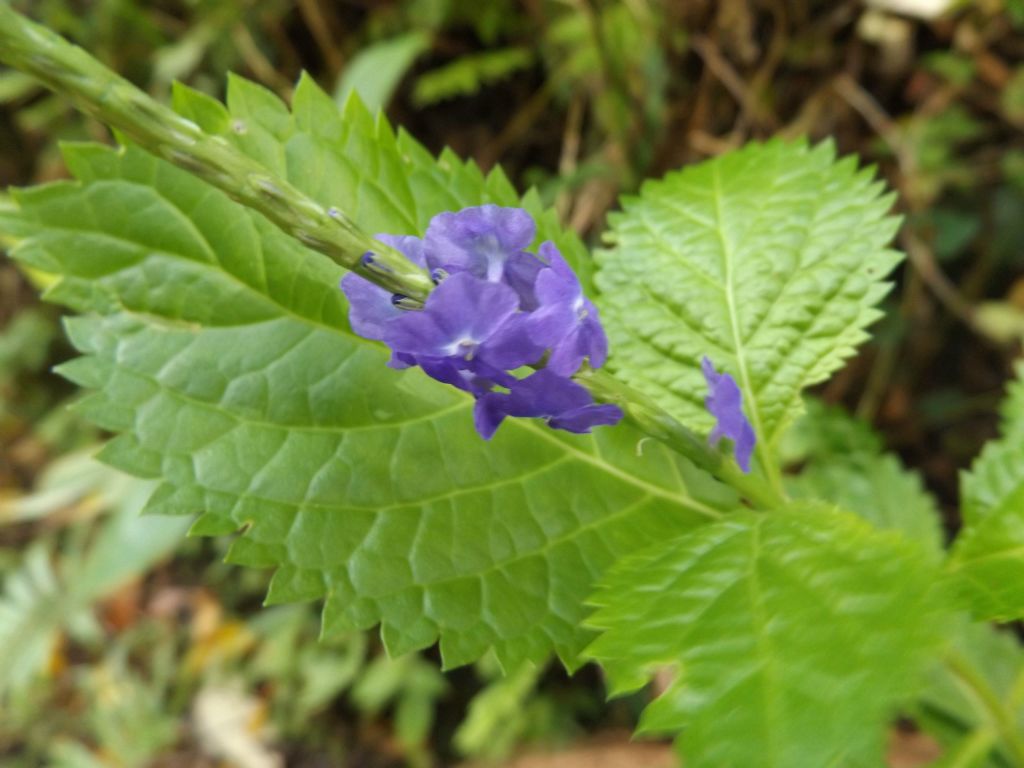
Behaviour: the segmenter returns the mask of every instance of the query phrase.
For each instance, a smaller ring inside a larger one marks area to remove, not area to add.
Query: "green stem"
[[[974,696],[987,713],[1018,768],[1024,768],[1024,740],[1017,725],[1013,714],[1000,699],[998,695],[984,678],[964,656],[952,651],[946,657],[945,662],[951,672]]]
[[[944,756],[948,763],[944,763],[944,768],[968,768],[978,765],[980,760],[991,752],[998,739],[998,734],[990,724],[974,731],[970,735],[957,745],[955,750]]]
[[[15,12],[4,0],[0,0],[0,60],[39,79],[44,85],[74,102],[80,109],[116,129],[144,149],[201,178],[241,204],[260,212],[280,229],[336,263],[393,292],[424,300],[433,286],[428,274],[401,254],[370,237],[337,208],[327,208],[268,171],[222,137],[207,134],[195,124],[161,104],[58,35]],[[762,508],[771,509],[783,503],[783,493],[757,476],[742,474],[733,461],[710,449],[702,438],[686,428],[648,398],[606,374],[586,371],[576,377],[599,401],[615,403],[623,409],[631,423],[737,489],[746,499]],[[363,254],[373,251],[374,259],[364,264]]]
[[[385,288],[418,299],[424,299],[432,287],[428,274],[401,254],[365,234],[341,211],[321,205],[247,156],[222,137],[206,134],[198,126],[156,101],[86,53],[49,30],[28,20],[0,1],[0,61],[34,76],[50,89],[72,100],[80,109],[121,132],[148,151],[200,177],[240,203],[260,212],[286,233],[345,268],[357,272]],[[363,264],[362,255],[372,250],[373,264]]]
[[[641,431],[661,442],[737,490],[748,500],[763,509],[776,509],[785,502],[785,496],[758,475],[743,473],[735,462],[709,446],[704,438],[684,426],[647,396],[633,389],[606,372],[585,369],[574,377],[580,383],[587,387],[597,400],[618,405],[624,412],[627,420]]]

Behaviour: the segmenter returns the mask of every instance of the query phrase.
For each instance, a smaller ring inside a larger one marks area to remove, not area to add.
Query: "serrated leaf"
[[[644,711],[640,727],[647,732],[682,733],[680,745],[688,766],[695,768],[879,765],[883,726],[896,704],[913,691],[919,672],[940,639],[941,626],[930,591],[937,571],[918,550],[892,534],[878,533],[856,518],[822,504],[796,503],[774,514],[737,513],[626,559],[610,571],[593,600],[599,609],[588,622],[604,632],[586,652],[603,664],[616,694],[640,688],[660,667],[675,670],[674,683]]]
[[[802,465],[799,474],[787,477],[787,486],[791,494],[799,498],[827,500],[862,517],[880,529],[898,530],[938,557],[944,549],[938,509],[934,499],[924,488],[920,476],[904,468],[897,457],[883,452],[881,441],[871,430],[870,425],[856,419],[839,408],[828,406],[818,400],[807,398],[807,412],[785,436],[780,451],[788,462]]]
[[[1009,621],[1024,618],[1024,449],[1019,438],[1024,431],[1024,410],[1022,406],[1020,377],[1010,385],[1009,395],[1002,408],[1004,437],[989,443],[967,473],[961,477],[961,486],[963,527],[954,544],[949,563],[949,571],[967,606],[978,619]]]
[[[639,435],[624,427],[577,438],[522,419],[505,426],[491,444],[473,433],[470,400],[414,371],[397,372],[386,367],[386,349],[351,334],[337,268],[202,182],[141,152],[68,146],[68,163],[83,184],[62,183],[19,193],[23,216],[35,230],[17,249],[19,259],[51,265],[63,278],[49,296],[89,314],[68,322],[69,336],[86,358],[73,366],[73,379],[96,389],[78,408],[117,436],[103,458],[139,475],[163,478],[148,508],[155,513],[203,513],[195,531],[208,534],[243,527],[228,556],[233,562],[277,569],[269,599],[274,602],[325,597],[324,633],[380,625],[384,641],[395,654],[439,641],[447,665],[470,662],[492,645],[506,665],[557,651],[569,665],[592,634],[580,626],[583,599],[604,569],[622,555],[695,525],[737,503],[733,494],[658,446],[636,452]],[[448,152],[436,160],[406,134],[396,135],[352,98],[342,114],[308,78],[299,83],[291,114],[259,88],[236,79],[230,84],[231,141],[325,205],[337,205],[372,232],[421,233],[436,212],[487,202],[515,205],[518,198],[500,171],[485,175]],[[581,242],[558,228],[553,213],[536,210],[536,196],[523,201],[538,219],[539,237],[554,239],[570,261],[583,262]]]
[[[864,328],[880,315],[874,306],[890,287],[883,280],[901,257],[886,247],[895,230],[897,220],[887,215],[892,203],[870,170],[858,170],[852,157],[837,162],[831,143],[815,147],[772,141],[710,160],[645,184],[639,196],[623,200],[623,212],[611,217],[610,249],[598,254],[600,306],[615,353],[611,365],[619,376],[651,396],[686,425],[706,432],[713,424],[702,403],[706,389],[699,365],[703,355],[734,376],[744,392],[744,408],[758,435],[758,454],[767,457],[787,424],[801,411],[800,390],[827,378],[866,336]]]

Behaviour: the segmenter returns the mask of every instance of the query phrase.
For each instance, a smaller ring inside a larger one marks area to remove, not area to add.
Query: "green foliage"
[[[914,167],[914,174],[908,180],[907,194],[917,207],[922,207],[934,201],[949,187],[970,187],[976,183],[977,169],[973,161],[962,151],[965,145],[980,138],[986,128],[962,104],[954,103],[937,114],[913,114],[898,125],[900,145],[908,154],[904,161]]]
[[[493,50],[482,53],[463,56],[450,63],[420,75],[413,89],[413,101],[418,106],[426,106],[457,97],[475,94],[482,88],[500,81],[519,71],[529,67],[534,63],[534,55],[529,49],[517,47]]]
[[[912,708],[915,722],[937,738],[945,749],[944,758],[935,768],[1004,768],[1015,764],[1000,740],[1000,724],[994,721],[993,714],[970,688],[945,664],[936,664],[926,677],[926,683]],[[1024,691],[1024,654],[1018,641],[1008,632],[999,631],[989,626],[964,622],[954,635],[952,652],[975,670],[983,685],[988,687],[997,701],[1003,704],[1019,733],[1024,733],[1024,703],[1020,694]]]
[[[551,664],[537,665],[528,662],[513,670],[503,670],[493,655],[486,655],[475,666],[475,670],[487,683],[470,701],[467,714],[453,735],[453,745],[463,756],[485,764],[500,763],[527,745],[535,744],[546,749],[570,740],[581,732],[582,721],[591,720],[600,707],[595,699],[577,686],[566,688],[544,684]]]
[[[650,164],[655,146],[663,131],[666,119],[666,94],[669,83],[669,44],[685,41],[685,31],[668,29],[659,3],[587,3],[567,8],[544,27],[542,49],[548,72],[548,86],[566,101],[585,95],[596,130],[594,140],[615,143],[625,162],[605,173],[617,188],[632,188],[639,180],[637,173]]]
[[[247,626],[257,638],[257,648],[246,668],[254,683],[271,685],[275,688],[273,719],[286,735],[291,736],[302,732],[311,720],[357,680],[366,663],[368,639],[363,633],[354,633],[319,642],[316,638],[314,617],[308,606],[288,605],[269,608],[254,616]]]
[[[382,624],[382,638],[394,654],[440,642],[446,665],[467,663],[493,645],[504,664],[545,657],[552,648],[570,665],[591,633],[580,626],[583,598],[607,566],[622,555],[695,525],[734,503],[734,495],[656,445],[636,454],[638,435],[623,427],[586,437],[561,435],[527,420],[509,424],[485,450],[472,428],[471,400],[414,372],[388,370],[385,350],[350,333],[336,268],[202,182],[139,151],[76,146],[67,148],[67,162],[80,183],[61,183],[18,193],[25,224],[34,230],[15,250],[23,262],[62,276],[47,296],[86,314],[67,323],[72,341],[86,356],[62,368],[67,377],[95,391],[79,408],[99,425],[120,434],[103,452],[104,460],[142,477],[163,478],[148,509],[173,514],[203,512],[193,531],[219,535],[245,528],[228,555],[236,563],[276,568],[269,603],[325,598],[325,634]],[[447,152],[437,161],[405,134],[395,135],[353,99],[343,114],[308,78],[299,83],[291,114],[270,93],[235,78],[229,92],[230,115],[209,98],[179,88],[175,104],[181,112],[230,140],[324,204],[338,205],[371,231],[419,234],[434,213],[489,201],[514,205],[518,200],[500,172],[485,176]],[[523,203],[537,214],[541,237],[555,239],[567,257],[581,264],[581,246],[529,197]]]
[[[0,610],[0,697],[29,684],[43,671],[60,633],[68,631],[82,639],[95,638],[97,631],[90,610],[95,603],[169,555],[183,539],[189,521],[167,518],[139,517],[139,511],[152,490],[152,483],[124,477],[81,454],[73,459],[79,472],[56,472],[57,483],[46,484],[36,496],[0,505],[4,518],[36,516],[59,509],[75,498],[91,498],[91,504],[114,512],[96,525],[88,547],[64,549],[62,558],[54,562],[52,542],[40,538],[28,551],[18,568],[6,575]]]
[[[1024,125],[1024,66],[1016,68],[1002,91],[1000,105],[1007,119],[1012,123],[1019,125]]]
[[[972,613],[979,619],[1010,621],[1024,617],[1024,452],[1019,439],[1024,426],[1024,410],[1021,395],[1021,381],[1019,377],[1010,387],[1009,395],[1002,408],[1003,438],[987,445],[968,473],[962,477],[961,510],[964,525],[955,542],[949,563],[950,574]]]
[[[942,535],[935,500],[924,490],[920,476],[903,468],[897,457],[883,452],[881,442],[866,423],[856,420],[841,409],[827,406],[818,400],[806,399],[807,412],[783,440],[782,453],[790,462],[803,464],[800,473],[787,478],[790,492],[796,497],[827,500],[862,517],[880,529],[900,530],[909,538],[937,555],[942,551]]]
[[[49,405],[46,392],[37,387],[25,387],[24,382],[41,371],[46,364],[50,349],[61,329],[50,314],[38,308],[16,314],[0,332],[0,433],[16,434],[15,424],[21,421],[35,421]]]
[[[877,532],[856,518],[819,503],[795,502],[787,509],[767,515],[742,511],[626,559],[612,570],[593,599],[599,610],[588,621],[605,632],[586,652],[603,664],[616,694],[638,689],[661,667],[675,671],[674,683],[645,710],[640,727],[645,732],[683,733],[681,745],[688,767],[880,765],[882,726],[898,704],[914,692],[920,671],[940,642],[941,623],[932,591],[936,570],[922,553],[895,535]]]
[[[720,368],[734,375],[744,394],[744,408],[758,435],[758,454],[764,462],[786,426],[802,409],[801,390],[828,377],[866,336],[864,328],[880,315],[874,306],[890,287],[882,280],[899,260],[898,254],[886,248],[897,222],[887,214],[892,201],[873,180],[871,170],[857,170],[853,157],[838,162],[829,143],[814,147],[777,141],[743,149],[646,183],[638,197],[624,199],[624,211],[611,217],[610,250],[600,253],[597,283],[603,294],[600,306],[615,354],[609,364],[619,376],[651,396],[689,427],[708,431],[712,422],[702,403],[705,388],[699,360],[706,355]]]
[[[48,660],[55,638],[55,629],[60,625],[64,612],[60,603],[60,585],[52,567],[47,547],[40,543],[30,548],[26,553],[21,568],[7,576],[4,586],[5,590],[0,607],[0,638],[4,639],[3,668],[0,668],[0,684],[3,688],[24,686],[38,673]]]
[[[532,721],[537,721],[537,701],[529,701],[545,668],[528,662],[506,673],[499,668],[493,670],[495,679],[472,700],[466,719],[461,723],[454,737],[454,742],[461,754],[495,760],[505,758],[522,738]],[[550,723],[552,712],[542,712]],[[486,656],[478,665],[486,661]],[[492,668],[498,666],[492,662]]]
[[[122,766],[143,766],[151,763],[178,739],[179,722],[167,709],[168,670],[157,670],[155,679],[145,677],[132,668],[132,661],[123,646],[117,648],[94,667],[84,673],[81,688],[87,705],[86,726],[105,753],[117,755]],[[56,742],[53,749],[54,757],[77,753],[83,756],[90,753],[81,745],[69,740]]]
[[[352,701],[363,713],[378,715],[387,704],[394,703],[394,725],[396,736],[409,758],[412,766],[430,765],[431,761],[424,748],[433,722],[436,700],[447,691],[447,682],[435,665],[414,654],[410,654],[397,659],[391,659],[381,655],[369,663],[351,692]]]

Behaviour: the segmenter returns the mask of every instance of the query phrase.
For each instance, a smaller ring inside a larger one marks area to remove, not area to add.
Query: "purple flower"
[[[593,426],[617,424],[624,415],[616,405],[595,404],[589,391],[578,384],[547,369],[543,369],[522,380],[515,381],[509,388],[508,394],[490,392],[478,397],[474,411],[474,423],[479,434],[486,439],[490,439],[506,416],[531,417],[543,417],[551,427],[577,433],[588,433]]]
[[[424,240],[427,263],[433,274],[439,270],[448,274],[467,272],[478,278],[491,282],[506,282],[520,297],[527,311],[534,306],[533,287],[537,274],[544,266],[536,256],[523,250],[532,242],[535,232],[534,220],[523,209],[485,205],[437,215],[431,221]]]
[[[350,271],[341,279],[340,286],[350,304],[349,318],[351,327],[356,334],[369,339],[384,340],[386,326],[392,321],[406,314],[396,303],[394,294]],[[375,237],[383,243],[397,249],[413,262],[422,267],[426,265],[423,250],[423,241],[416,237],[381,234]],[[372,259],[372,254],[365,254],[363,259]]]
[[[499,370],[508,370],[536,361],[541,349],[526,335],[515,330],[519,322],[514,317],[520,303],[515,292],[505,284],[486,282],[464,272],[447,277],[429,296],[422,311],[409,311],[387,324],[383,340],[396,352],[427,358],[449,358],[461,360],[460,368],[471,368],[474,361],[479,360]]]
[[[750,472],[750,463],[756,440],[756,436],[750,423],[745,416],[742,409],[742,394],[734,379],[727,373],[718,373],[709,359],[704,357],[701,364],[702,370],[709,387],[709,393],[704,401],[709,412],[716,418],[717,422],[709,437],[709,441],[712,446],[717,445],[721,438],[726,437],[733,442],[735,459],[744,472]]]
[[[586,357],[594,369],[602,367],[607,355],[607,341],[596,307],[584,295],[578,278],[552,242],[546,241],[539,247],[539,255],[551,265],[537,276],[535,290],[538,307],[531,315],[531,337],[543,347],[550,347],[552,351],[546,367],[558,374],[567,376],[575,373]]]
[[[569,379],[587,358],[595,369],[605,362],[608,344],[593,304],[584,296],[579,280],[551,242],[542,243],[539,256],[525,251],[535,236],[534,222],[525,210],[486,205],[434,216],[422,241],[414,237],[379,235],[379,239],[403,252],[413,262],[428,269],[436,286],[423,303],[387,291],[352,273],[340,282],[350,304],[350,320],[353,331],[366,338],[383,341],[392,349],[391,367],[419,366],[428,376],[472,394],[476,400],[474,422],[480,434],[488,440],[506,416],[543,417],[552,428],[586,434],[596,425],[614,425],[624,416],[618,406],[596,404],[587,389]],[[547,356],[546,367],[521,380],[510,373],[523,366],[539,364]],[[365,266],[373,268],[373,253],[363,256]]]

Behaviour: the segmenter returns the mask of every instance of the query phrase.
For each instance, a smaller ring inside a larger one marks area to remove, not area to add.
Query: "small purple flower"
[[[709,387],[709,393],[704,401],[709,412],[716,418],[717,422],[709,437],[710,445],[715,446],[724,436],[733,442],[735,459],[744,472],[750,472],[750,463],[756,440],[755,432],[742,410],[742,394],[734,379],[727,373],[718,373],[710,360],[704,356],[701,365],[702,371]]]
[[[507,394],[491,392],[478,397],[474,411],[474,423],[479,434],[486,439],[490,439],[506,416],[531,417],[543,417],[551,427],[577,433],[589,433],[592,427],[600,425],[614,425],[622,419],[623,412],[615,405],[595,404],[589,391],[578,384],[547,369],[543,369],[511,385]]]
[[[506,282],[521,298],[526,310],[532,309],[534,280],[544,264],[534,255],[525,251],[535,236],[535,227],[532,217],[522,209],[497,206],[493,204],[467,208],[460,211],[439,214],[431,220],[424,240],[427,263],[432,273],[440,271],[449,274],[468,272],[476,277],[489,282]]]
[[[531,315],[531,335],[542,347],[550,347],[552,351],[546,367],[558,374],[567,376],[575,373],[586,357],[594,369],[602,367],[607,355],[607,340],[600,321],[597,308],[584,295],[578,278],[552,242],[546,241],[539,247],[539,255],[551,265],[542,270],[536,279],[535,292],[539,306]]]
[[[457,358],[467,364],[478,359],[499,370],[512,369],[536,361],[539,348],[524,334],[510,334],[506,328],[517,311],[519,300],[514,291],[505,284],[486,282],[464,272],[447,277],[428,297],[423,310],[406,312],[386,326],[383,340],[396,352],[429,358]]]
[[[353,331],[360,336],[370,339],[384,340],[386,326],[392,321],[406,314],[396,303],[394,294],[374,284],[353,272],[348,272],[339,283],[350,304],[349,320]],[[425,266],[422,240],[416,237],[381,234],[376,236],[378,240],[398,250],[409,259],[421,267]],[[372,259],[372,254],[366,254],[363,259]]]

